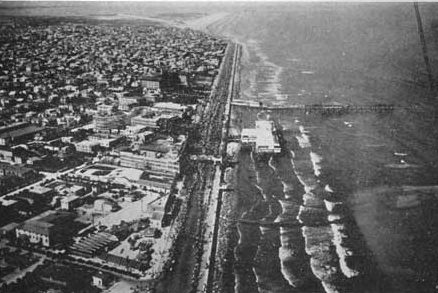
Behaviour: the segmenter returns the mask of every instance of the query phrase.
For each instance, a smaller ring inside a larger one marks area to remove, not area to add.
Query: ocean
[[[436,91],[429,89],[413,5],[409,3],[200,3],[58,2],[31,2],[23,4],[19,2],[6,9],[0,7],[0,14],[79,15],[124,13],[128,15],[153,16],[171,12],[196,13],[225,12],[226,16],[207,26],[211,32],[231,38],[243,44],[240,99],[257,101],[267,105],[324,104],[343,104],[366,105],[381,103],[393,104],[397,107],[391,113],[353,113],[342,115],[328,115],[317,113],[290,112],[286,114],[269,113],[281,126],[285,141],[285,149],[282,154],[258,160],[248,151],[241,151],[236,173],[237,183],[233,196],[237,198],[237,210],[240,218],[248,220],[278,222],[274,227],[241,223],[233,230],[237,239],[233,251],[230,285],[224,292],[436,292],[438,271],[438,175],[438,130]],[[433,74],[438,79],[438,5],[433,3],[419,3]],[[251,126],[254,122],[244,110],[233,109],[235,127]]]
[[[354,105],[391,104],[397,108],[391,113],[354,113],[342,115],[294,112],[286,114],[270,113],[282,126],[286,143],[286,153],[263,160],[254,160],[249,152],[240,153],[236,194],[242,206],[241,217],[245,219],[278,221],[285,224],[272,228],[238,224],[237,231],[239,238],[235,251],[235,292],[435,292],[437,283],[437,174],[437,133],[436,92],[429,90],[413,3],[285,3],[265,3],[230,14],[209,28],[218,33],[224,33],[243,44],[240,99],[257,101],[267,105],[320,104],[350,104]],[[419,4],[433,71],[437,70],[438,14],[437,4]],[[254,124],[246,118],[255,116],[235,108],[235,124],[247,127]]]

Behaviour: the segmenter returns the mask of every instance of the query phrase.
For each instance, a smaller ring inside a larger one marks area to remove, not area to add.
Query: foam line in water
[[[300,124],[299,129],[302,134],[305,134],[309,132],[304,128],[305,127],[301,125]]]
[[[284,278],[289,284],[290,285],[294,287],[299,287],[303,285],[305,281],[301,279],[300,276],[296,276],[289,268],[291,262],[295,258],[293,249],[291,247],[287,246],[283,246],[283,242],[282,245],[279,249],[279,255],[281,270],[281,272]]]
[[[259,286],[260,282],[260,278],[257,273],[255,268],[253,267],[252,266],[252,270],[255,277],[257,286],[259,290],[258,290],[260,293],[260,284]]]
[[[243,243],[241,241],[242,237],[242,232],[240,230],[239,225],[237,225],[238,237],[238,242],[236,248]]]
[[[310,152],[310,155],[313,166],[315,176],[317,176],[318,177],[321,173],[321,168],[320,164],[322,160],[322,157],[314,152]]]
[[[329,214],[328,217],[328,222],[335,222],[339,221],[343,219],[343,216],[339,214]]]
[[[324,200],[325,205],[328,212],[333,212],[336,207],[344,204],[341,202],[334,202],[326,200]]]
[[[322,285],[326,293],[341,293],[334,285],[323,281],[324,282],[321,282]]]
[[[342,273],[348,278],[359,276],[359,272],[349,267],[347,263],[346,258],[353,255],[353,252],[348,248],[343,245],[344,239],[348,238],[344,225],[340,224],[332,223],[331,226],[333,233],[333,243],[335,246],[337,254],[339,258],[339,262]]]
[[[294,189],[293,185],[289,183],[282,180],[281,181],[283,188],[283,192],[286,198],[288,198],[292,195],[288,194],[294,190]]]
[[[269,167],[275,172],[277,172],[277,168],[276,167],[274,164],[274,160],[273,156],[271,156],[268,162]]]
[[[295,171],[296,176],[299,181],[304,188],[304,189],[306,193],[311,192],[317,188],[317,180],[314,178],[310,177],[306,178],[299,173]]]
[[[326,192],[333,193],[334,192],[332,188],[327,184],[327,186],[326,184],[324,189]]]
[[[299,136],[296,136],[296,138],[298,141],[300,147],[303,148],[310,148],[311,146],[310,142],[309,137],[308,135],[303,133]]]

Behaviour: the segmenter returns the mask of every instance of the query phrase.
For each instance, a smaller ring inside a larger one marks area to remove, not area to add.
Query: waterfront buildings
[[[241,138],[242,144],[252,146],[254,151],[257,153],[281,153],[281,148],[275,128],[274,122],[269,120],[255,120],[255,128],[243,128],[241,134]]]
[[[186,136],[181,135],[175,139],[169,137],[165,138],[156,138],[156,139],[146,143],[137,145],[133,150],[126,150],[120,151],[120,166],[129,167],[144,170],[159,176],[167,176],[174,177],[180,173],[183,154],[186,143]]]

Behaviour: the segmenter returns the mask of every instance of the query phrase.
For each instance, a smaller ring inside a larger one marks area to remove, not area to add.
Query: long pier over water
[[[260,110],[281,112],[286,111],[290,111],[308,113],[331,114],[367,113],[367,112],[384,113],[393,111],[396,107],[392,104],[382,104],[360,105],[336,104],[314,104],[304,105],[300,104],[286,105],[264,105],[260,103],[251,101],[235,100],[231,103],[235,110],[237,108],[252,110],[250,109],[255,109]]]

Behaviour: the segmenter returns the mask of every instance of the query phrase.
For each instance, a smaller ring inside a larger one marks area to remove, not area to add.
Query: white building
[[[70,196],[63,197],[61,200],[61,209],[66,210],[70,210],[79,206],[82,200],[80,199],[82,198],[76,195],[68,195]]]
[[[173,141],[170,139],[156,139],[143,145],[139,145],[136,150],[128,150],[120,151],[120,162],[121,166],[143,170],[147,170],[157,175],[162,175],[175,176],[180,173],[182,154],[185,148],[186,136],[180,135],[177,141]]]
[[[91,141],[85,140],[74,144],[76,149],[76,151],[86,153],[94,153],[97,149],[97,147],[101,144],[97,141]]]
[[[176,115],[181,116],[183,112],[187,110],[188,108],[188,106],[179,104],[178,103],[168,102],[158,102],[160,103],[155,103],[153,107],[151,107],[160,113],[164,113]]]
[[[276,134],[275,129],[274,122],[270,120],[258,120],[255,122],[256,126],[254,129],[248,128],[242,129],[241,138],[242,144],[246,144],[252,146],[255,152],[260,153],[281,153],[281,147]]]
[[[94,201],[94,203],[93,208],[95,212],[105,214],[110,212],[113,211],[114,207],[112,206],[114,206],[109,200],[105,199],[98,199]]]

